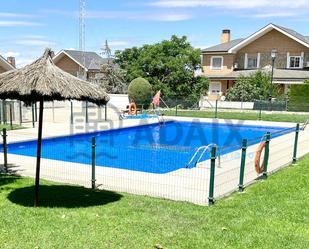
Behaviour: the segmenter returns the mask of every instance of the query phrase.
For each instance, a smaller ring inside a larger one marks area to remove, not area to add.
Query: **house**
[[[309,79],[309,36],[305,36],[291,29],[273,24],[269,24],[246,38],[237,39],[231,40],[231,31],[227,29],[223,30],[221,36],[221,43],[217,45],[202,50],[202,55],[203,75],[209,78],[210,82],[209,86],[208,99],[213,100],[218,99],[225,95],[228,89],[233,87],[238,76],[248,76],[260,70],[267,72],[271,72],[272,68],[272,58],[271,53],[274,49],[277,53],[274,62],[274,73],[273,84],[279,84],[281,89],[286,92],[289,86],[293,84],[302,84],[305,80]]]
[[[8,57],[7,60],[3,57],[0,54],[0,73],[2,73],[12,70],[16,69],[15,68],[15,58],[13,57]]]
[[[56,54],[53,58],[54,63],[60,68],[65,71],[73,75],[78,77],[82,77],[86,76],[86,80],[92,81],[100,71],[102,64],[108,63],[108,59],[103,58],[95,52],[84,52],[76,50],[62,50]]]

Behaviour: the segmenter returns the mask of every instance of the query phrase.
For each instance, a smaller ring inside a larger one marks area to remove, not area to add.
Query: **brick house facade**
[[[231,40],[231,34],[230,30],[223,30],[221,38],[221,44],[204,49],[202,53],[203,74],[210,79],[210,85],[208,95],[210,100],[217,99],[225,95],[228,89],[234,85],[236,78],[241,75],[245,76],[249,76],[258,70],[269,71],[272,63],[271,52],[274,48],[277,52],[274,67],[274,84],[279,84],[285,92],[290,84],[301,84],[307,79],[309,79],[309,37],[300,34],[293,30],[272,24],[270,24],[248,37],[243,39]]]
[[[80,77],[85,77],[86,80],[91,81],[95,80],[97,74],[101,73],[101,65],[107,63],[107,59],[103,58],[94,52],[84,52],[76,50],[62,50],[56,54],[53,58],[54,63],[60,68],[65,71],[75,76]]]
[[[15,69],[15,58],[13,57],[8,57],[7,61],[4,57],[3,58],[0,54],[0,74],[11,70]]]

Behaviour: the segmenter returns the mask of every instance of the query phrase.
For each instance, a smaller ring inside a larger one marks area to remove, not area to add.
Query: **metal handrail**
[[[303,125],[301,129],[301,130],[305,130],[307,126],[308,124],[309,126],[309,119],[307,120],[306,121]]]
[[[161,126],[165,125],[165,121],[163,115],[159,116],[158,114],[158,121],[160,126]]]
[[[195,163],[194,167],[196,167],[196,166],[199,162],[205,153],[206,151],[210,149],[210,147],[216,147],[218,150],[218,155],[219,163],[218,167],[220,168],[221,166],[220,151],[220,147],[218,145],[211,143],[213,144],[210,144],[206,146],[201,146],[199,147],[191,158],[189,162],[186,164],[186,168],[189,168],[189,166],[197,156],[199,151],[200,152],[203,148],[203,150]]]

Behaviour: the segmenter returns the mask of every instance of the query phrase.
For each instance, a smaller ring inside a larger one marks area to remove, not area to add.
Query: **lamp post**
[[[271,81],[271,83],[269,91],[269,99],[270,105],[271,107],[272,98],[273,88],[273,84],[274,70],[275,62],[277,55],[277,51],[276,49],[272,49],[271,53],[272,63]]]

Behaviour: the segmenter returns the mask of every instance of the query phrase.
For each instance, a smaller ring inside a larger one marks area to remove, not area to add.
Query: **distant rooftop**
[[[224,43],[220,44],[207,48],[201,51],[204,52],[226,52],[231,48],[235,46],[240,43],[240,42],[244,40],[243,38],[239,38],[241,39],[236,39],[229,42]]]
[[[227,52],[231,49],[236,46],[243,41],[249,39],[249,37],[254,36],[256,33],[255,33],[247,38],[243,38],[232,40],[229,42],[219,44],[202,50],[202,52]],[[309,36],[305,36],[299,33],[292,29],[287,28],[277,25],[270,23],[272,24],[269,24],[262,29],[264,29],[268,27],[273,27],[287,33],[288,34],[298,40],[309,45]]]
[[[86,51],[84,52],[76,50],[63,50],[63,52],[64,52],[74,59],[77,62],[81,65],[86,66],[84,67],[88,70],[98,70],[100,69],[102,64],[106,64],[108,61],[108,59],[103,58],[95,52],[88,52]],[[85,61],[83,58],[83,53],[85,57]]]

